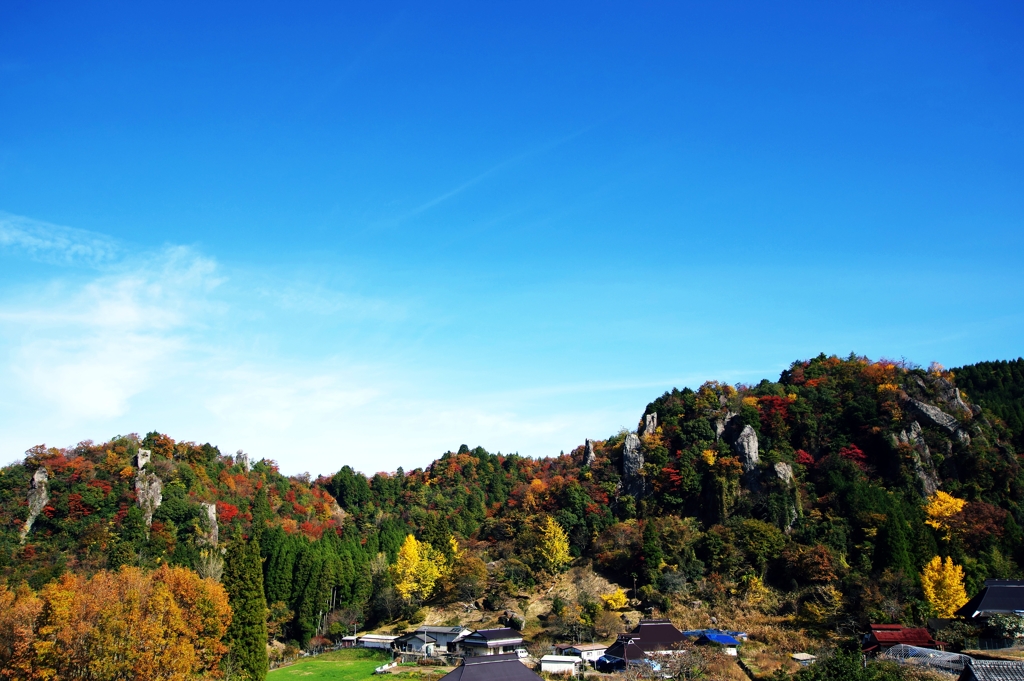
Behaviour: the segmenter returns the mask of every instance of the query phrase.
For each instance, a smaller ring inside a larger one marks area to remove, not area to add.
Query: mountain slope
[[[989,577],[1015,577],[1024,561],[1021,521],[1024,479],[1013,416],[1020,385],[1019,363],[986,363],[949,372],[884,360],[820,356],[795,363],[776,380],[737,386],[715,383],[666,393],[648,404],[637,429],[585,444],[563,456],[539,459],[493,454],[479,448],[447,453],[424,469],[364,476],[347,467],[314,481],[281,476],[273,463],[223,455],[214,446],[175,442],[165,435],[129,436],[62,449],[34,447],[22,462],[0,470],[0,568],[8,580],[40,585],[65,570],[89,571],[126,564],[180,564],[215,576],[218,542],[232,536],[259,536],[264,562],[265,592],[276,618],[276,636],[303,642],[337,622],[380,623],[413,616],[421,604],[483,599],[488,608],[515,608],[517,595],[534,588],[562,567],[550,562],[552,536],[546,519],[556,520],[571,556],[589,559],[605,576],[628,586],[646,607],[670,613],[695,597],[712,606],[734,601],[792,616],[805,626],[828,627],[870,619],[913,621],[928,615],[916,576],[934,555],[950,556],[965,569],[969,592]],[[392,564],[410,532],[429,548],[438,578],[417,598],[400,597]],[[598,626],[602,608],[594,593],[551,616],[553,634]],[[927,513],[938,489],[963,502],[957,512],[937,521]],[[34,508],[39,512],[22,544],[26,520]],[[152,454],[139,469],[140,449]],[[154,508],[147,527],[145,504]]]

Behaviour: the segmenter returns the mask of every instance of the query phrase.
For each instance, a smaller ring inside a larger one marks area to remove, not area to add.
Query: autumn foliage
[[[0,585],[0,679],[110,679],[183,681],[217,676],[219,663],[227,648],[221,640],[231,619],[225,591],[217,583],[199,578],[192,570],[164,567],[151,572],[126,567],[116,572],[101,571],[89,578],[69,573],[43,587],[37,594],[24,585],[13,590]]]

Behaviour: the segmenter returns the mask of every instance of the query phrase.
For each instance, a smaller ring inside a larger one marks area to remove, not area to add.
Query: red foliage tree
[[[237,507],[229,503],[218,501],[216,503],[217,509],[218,521],[225,524],[229,523],[238,515],[239,511]]]

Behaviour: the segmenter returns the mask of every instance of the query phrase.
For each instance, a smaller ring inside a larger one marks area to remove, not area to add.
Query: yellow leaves
[[[949,520],[963,509],[967,502],[961,499],[956,498],[940,490],[929,497],[925,510],[927,517],[926,524],[938,530],[943,531],[948,539],[951,530]]]
[[[113,451],[107,451],[104,463],[104,467],[108,472],[115,473],[119,471],[121,467],[121,457]]]
[[[34,653],[32,644],[35,636],[35,622],[44,605],[24,582],[13,592],[4,585],[0,584],[0,641],[4,642],[0,649],[0,678],[26,679],[32,678]]]
[[[449,535],[449,543],[450,551],[452,558],[452,563],[462,557],[463,552],[460,548],[458,543],[454,536],[455,535]]]
[[[745,604],[753,607],[757,607],[777,605],[777,598],[773,591],[765,584],[762,578],[756,575],[747,575],[742,579],[743,587],[743,599]]]
[[[964,585],[964,572],[962,567],[953,563],[951,557],[947,557],[944,562],[939,556],[935,556],[925,567],[921,575],[922,589],[926,599],[932,606],[939,618],[951,618],[959,608],[966,604],[968,600]]]
[[[832,584],[817,587],[812,594],[812,598],[803,605],[803,615],[816,624],[823,625],[831,621],[843,611],[844,597],[842,592]]]
[[[130,466],[126,466],[122,468],[119,474],[123,480],[129,480],[134,477],[136,472],[134,468]]]
[[[621,587],[612,592],[605,594],[601,594],[600,598],[608,610],[620,610],[628,605],[628,599],[624,591]]]
[[[90,578],[69,573],[43,587],[38,597],[24,586],[13,594],[0,586],[0,640],[13,641],[14,659],[3,661],[4,671],[14,670],[12,677],[1,673],[2,678],[45,679],[79,678],[85,669],[94,678],[139,678],[181,681],[215,674],[226,647],[221,641],[231,617],[224,589],[186,569],[163,567],[151,573],[129,567],[115,573],[102,571]]]
[[[758,398],[751,396],[747,396],[742,399],[742,403],[747,406],[756,408],[758,404]]]
[[[701,456],[704,461],[708,466],[712,466],[715,464],[717,457],[717,452],[711,449],[707,449],[702,452]]]
[[[449,566],[442,554],[426,542],[420,542],[412,534],[408,534],[391,569],[396,591],[404,601],[423,601],[432,597],[439,580],[447,573]]]
[[[893,383],[882,383],[877,386],[877,392],[884,398],[894,396],[899,392],[899,386]]]
[[[541,539],[539,549],[542,565],[551,573],[559,572],[572,561],[569,549],[568,536],[563,528],[550,516],[546,516],[541,527]]]
[[[795,402],[797,399],[797,395],[794,393],[789,393],[787,396],[787,400],[790,402]]]

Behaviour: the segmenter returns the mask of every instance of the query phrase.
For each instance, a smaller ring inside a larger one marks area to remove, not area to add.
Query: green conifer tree
[[[267,634],[266,620],[267,608],[263,587],[263,578],[259,546],[255,540],[246,541],[239,536],[228,545],[223,578],[223,584],[228,594],[232,613],[232,620],[225,637],[231,651],[224,662],[231,677],[248,681],[265,681],[268,670],[268,659],[266,650]]]
[[[898,502],[893,502],[885,521],[879,529],[874,554],[873,566],[876,571],[880,572],[888,568],[908,576],[912,576],[916,574],[910,555],[910,544],[907,534],[907,524]]]
[[[646,521],[642,536],[642,571],[644,584],[653,584],[657,582],[663,560],[663,552],[659,534],[652,521]]]
[[[261,542],[266,528],[267,521],[273,517],[266,490],[266,486],[264,483],[256,493],[251,504],[252,526],[252,533],[255,540]]]

